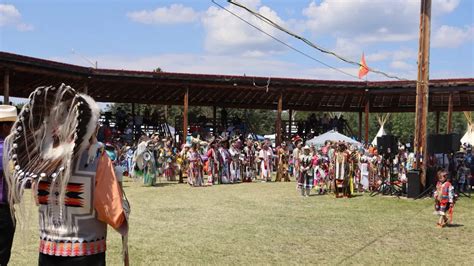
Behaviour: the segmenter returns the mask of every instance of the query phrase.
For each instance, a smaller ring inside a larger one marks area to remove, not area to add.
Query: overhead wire
[[[283,45],[300,54],[317,62],[322,65],[346,75],[354,78],[359,79],[357,76],[340,69],[339,69],[324,62],[304,52],[285,42],[281,40],[274,36],[248,21],[243,18],[242,17],[221,5],[214,0],[211,0],[214,4],[229,13],[245,23],[278,42]]]
[[[337,58],[342,61],[360,67],[368,68],[371,72],[382,75],[388,78],[395,79],[403,81],[409,81],[408,79],[399,77],[373,68],[370,68],[352,60],[346,58],[334,52],[327,49],[321,47],[315,44],[307,39],[296,34],[288,30],[276,23],[270,19],[251,9],[243,5],[232,0],[226,0],[230,3],[245,10],[253,15],[262,21],[275,28],[303,42],[313,48],[314,48],[323,53],[331,55]]]

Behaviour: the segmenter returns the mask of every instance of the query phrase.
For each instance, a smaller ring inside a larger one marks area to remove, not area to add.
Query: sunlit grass
[[[474,235],[474,199],[461,198],[455,208],[454,222],[459,226],[441,229],[435,227],[436,217],[432,215],[433,199],[410,200],[379,196],[370,197],[366,194],[349,199],[335,199],[333,195],[301,198],[295,188],[295,183],[250,183],[199,188],[192,188],[184,184],[160,184],[156,187],[145,187],[133,182],[125,182],[125,189],[132,208],[130,224],[130,265],[185,264],[359,264],[471,264],[474,260],[472,245]],[[23,232],[17,232],[11,261],[11,265],[37,265],[37,255],[38,237],[36,215],[32,214],[32,224]],[[109,265],[121,265],[121,242],[119,234],[109,229],[107,261]]]

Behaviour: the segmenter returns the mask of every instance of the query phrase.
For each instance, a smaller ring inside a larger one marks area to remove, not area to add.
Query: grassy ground
[[[333,195],[301,198],[296,191],[294,183],[256,183],[193,188],[183,184],[161,184],[156,187],[142,187],[137,183],[125,182],[125,188],[132,207],[130,238],[130,255],[131,265],[184,264],[359,264],[471,264],[474,260],[474,250],[472,246],[474,235],[474,199],[461,198],[456,206],[454,217],[456,226],[442,229],[435,228],[436,218],[433,214],[433,199],[410,200],[389,197],[361,195],[350,199],[335,199]],[[28,229],[17,231],[10,265],[36,265],[38,239],[36,215],[33,208],[28,208],[32,213]],[[120,265],[121,239],[115,231],[109,229],[107,265]]]

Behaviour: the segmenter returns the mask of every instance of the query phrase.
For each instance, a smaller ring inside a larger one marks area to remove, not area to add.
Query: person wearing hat
[[[15,226],[10,210],[7,193],[8,193],[7,183],[3,173],[3,146],[4,140],[10,132],[13,124],[17,118],[17,111],[16,107],[8,105],[0,105],[0,156],[2,157],[0,160],[0,221],[0,265],[7,265],[10,259],[12,243],[14,238]]]
[[[306,197],[308,197],[313,186],[314,178],[313,172],[312,157],[310,153],[310,148],[307,144],[303,149],[303,153],[300,157],[300,168],[298,180],[298,188],[299,188],[301,192],[301,196]]]

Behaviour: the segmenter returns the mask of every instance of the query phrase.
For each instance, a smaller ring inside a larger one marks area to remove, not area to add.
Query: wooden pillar
[[[213,109],[213,135],[217,137],[218,136],[217,129],[217,108],[214,104]]]
[[[164,107],[164,115],[165,123],[168,123],[168,105],[165,104],[163,107]]]
[[[358,134],[358,140],[361,141],[362,141],[362,126],[363,128],[362,123],[362,112],[357,113],[359,114],[359,120],[358,127],[359,125]]]
[[[282,108],[283,94],[284,93],[280,92],[278,100],[277,112],[276,129],[276,146],[280,146],[280,145],[282,141],[282,126],[281,122],[282,118]]]
[[[84,94],[88,94],[88,83],[86,82],[84,82],[83,88],[83,92]]]
[[[8,105],[10,101],[9,102],[10,84],[10,74],[8,69],[5,69],[4,76],[4,99],[3,104]]]
[[[365,136],[364,140],[367,145],[369,144],[369,114],[370,110],[369,109],[370,103],[369,96],[367,96],[368,98],[365,107]]]
[[[436,111],[436,134],[439,134],[439,130],[440,116],[440,111]]]
[[[135,140],[136,136],[135,120],[135,103],[132,103],[132,130],[133,140]]]
[[[453,103],[453,96],[451,92],[449,95],[448,109],[447,126],[447,132],[445,133],[449,134],[452,133],[452,121]]]
[[[292,121],[293,110],[291,109],[289,109],[289,118],[288,122],[289,120],[288,125],[289,123],[288,128],[288,139],[291,139],[292,137],[292,127],[293,119]]]
[[[183,136],[182,134],[183,140],[182,138],[182,143],[186,143],[187,136],[188,132],[188,108],[189,94],[189,90],[187,87],[184,95],[184,99],[183,118]]]
[[[418,74],[416,92],[416,109],[415,132],[415,149],[414,149],[416,158],[415,163],[415,168],[421,170],[420,174],[421,186],[426,187],[426,175],[428,155],[427,148],[427,122],[429,98],[429,61],[430,39],[431,2],[431,0],[421,0],[420,17],[420,31],[419,42],[418,65]]]

